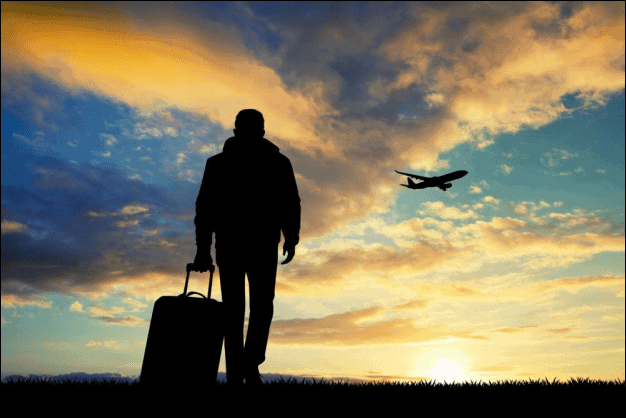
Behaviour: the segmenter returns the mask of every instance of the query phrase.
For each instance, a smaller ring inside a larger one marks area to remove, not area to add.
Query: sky
[[[1,208],[1,370],[6,374],[118,373],[139,376],[154,302],[161,296],[182,293],[186,264],[195,258],[195,203],[207,158],[217,154],[233,132],[235,115],[251,107],[264,113],[266,136],[292,162],[302,205],[300,240],[292,263],[278,266],[275,306],[266,359],[259,371],[317,377],[407,381],[521,380],[544,378],[624,379],[625,216],[624,129],[624,2],[326,2],[24,3],[2,2]],[[469,172],[446,191],[435,188],[412,190],[400,186],[408,181],[394,169],[431,177],[463,169]],[[190,290],[206,292],[207,274],[191,273]],[[211,297],[221,301],[218,270]]]

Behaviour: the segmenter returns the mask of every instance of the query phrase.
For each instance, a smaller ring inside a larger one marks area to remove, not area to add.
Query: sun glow
[[[439,357],[433,359],[427,372],[432,379],[438,382],[444,382],[448,383],[465,381],[471,379],[468,375],[464,373],[464,367],[459,365],[456,359],[448,357]]]

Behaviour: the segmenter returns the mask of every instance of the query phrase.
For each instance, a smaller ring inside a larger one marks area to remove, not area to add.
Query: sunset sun
[[[430,364],[430,368],[426,371],[430,377],[438,382],[445,382],[449,383],[453,382],[461,382],[470,379],[468,375],[464,373],[464,367],[459,365],[456,359],[448,357],[439,357],[432,360]]]

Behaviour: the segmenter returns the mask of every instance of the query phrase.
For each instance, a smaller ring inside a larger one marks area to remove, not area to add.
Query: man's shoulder
[[[284,164],[291,165],[291,162],[289,158],[285,155],[279,151],[274,154],[276,155],[275,157],[280,163]]]
[[[223,158],[223,152],[220,152],[216,154],[207,158],[207,164],[212,163],[216,163],[222,160]]]

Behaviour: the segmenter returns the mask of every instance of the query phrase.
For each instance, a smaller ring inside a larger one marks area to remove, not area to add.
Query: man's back
[[[196,204],[196,234],[198,243],[211,243],[211,233],[216,232],[216,248],[224,250],[228,248],[251,249],[261,246],[279,244],[281,229],[287,242],[297,244],[299,239],[300,215],[300,201],[293,171],[289,159],[280,153],[278,148],[265,138],[230,137],[224,145],[223,152],[208,159],[203,180]]]

